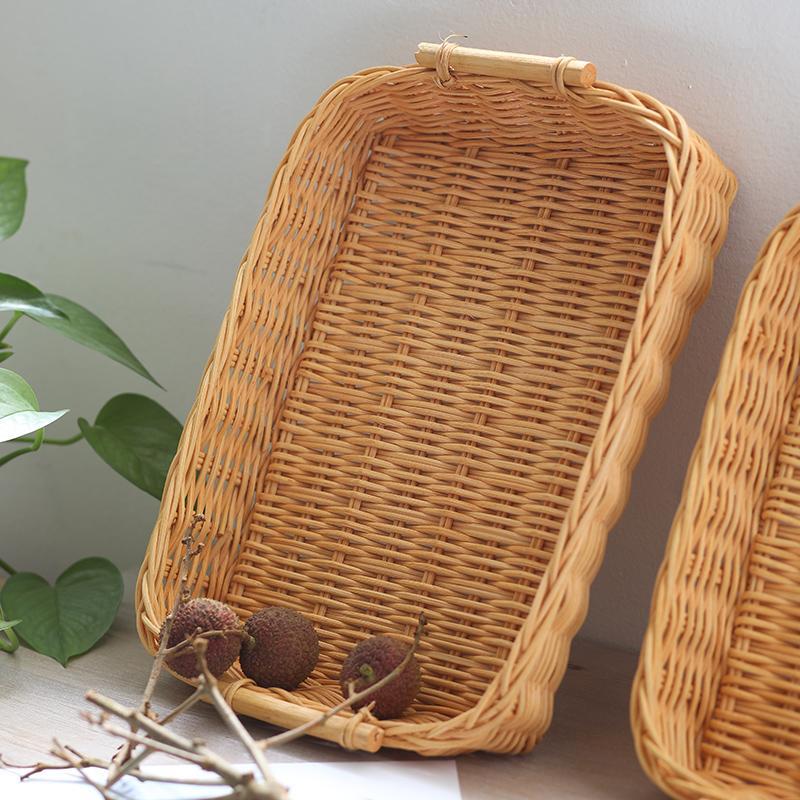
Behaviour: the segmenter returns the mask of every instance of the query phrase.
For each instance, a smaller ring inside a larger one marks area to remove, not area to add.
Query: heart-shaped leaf
[[[17,573],[9,577],[0,593],[0,601],[7,616],[22,618],[15,628],[16,633],[33,649],[58,661],[65,666],[71,657],[85,653],[108,631],[116,615],[123,594],[123,581],[119,570],[108,559],[93,557],[78,561],[63,572],[52,586],[41,576],[31,573]]]
[[[79,426],[89,444],[105,462],[133,484],[157,498],[161,498],[168,469],[175,454],[182,429],[181,423],[157,402],[139,394],[122,394],[110,399],[97,415],[94,425],[82,418],[78,420]]]
[[[31,387],[20,375],[0,367],[0,442],[9,441],[41,429],[63,416],[68,411],[40,412],[38,401]]]
[[[6,273],[0,273],[0,311],[16,311],[25,313],[32,317],[43,317],[66,318],[66,314],[51,303],[45,295],[37,288],[25,280]]]
[[[63,317],[47,317],[31,315],[36,321],[56,331],[82,345],[98,352],[127,367],[156,385],[161,386],[116,333],[94,314],[82,306],[66,298],[57,295],[48,294],[44,295],[48,302],[62,313]]]
[[[7,239],[19,229],[24,215],[27,192],[25,178],[25,169],[28,161],[0,156],[0,240]]]

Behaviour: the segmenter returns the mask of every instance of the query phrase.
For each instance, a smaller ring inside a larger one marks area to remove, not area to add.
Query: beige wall
[[[186,413],[228,299],[236,267],[257,216],[268,181],[293,130],[317,97],[340,76],[374,64],[408,62],[419,39],[435,40],[452,32],[467,33],[475,46],[594,59],[601,78],[647,91],[680,110],[740,176],[741,188],[709,301],[699,314],[675,374],[670,399],[657,420],[635,478],[629,507],[611,538],[607,561],[596,583],[586,635],[637,647],[646,617],[651,587],[738,292],[764,235],[798,197],[796,41],[800,26],[800,5],[793,2],[638,2],[489,0],[286,2],[203,0],[0,0],[0,153],[31,159],[29,215],[20,234],[0,247],[0,269],[17,272],[49,290],[76,298],[106,318],[170,391],[158,398],[182,418]],[[155,502],[122,481],[82,445],[18,460],[3,471],[0,486],[0,548],[9,561],[53,575],[72,558],[98,552],[129,566],[139,561],[157,509]],[[20,353],[13,364],[34,383],[46,408],[71,407],[75,413],[58,428],[66,436],[78,415],[92,417],[107,398],[120,391],[152,391],[146,383],[127,371],[27,323],[14,332]]]

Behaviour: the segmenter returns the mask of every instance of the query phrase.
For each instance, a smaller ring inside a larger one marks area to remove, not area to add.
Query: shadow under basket
[[[640,759],[646,771],[670,796],[689,800],[791,800],[800,796],[800,378],[800,205],[771,233],[744,288],[686,479],[681,504],[674,522],[656,589],[633,692],[633,728]]]
[[[373,68],[342,80],[324,95],[298,129],[277,172],[237,278],[233,297],[170,471],[157,524],[140,575],[137,597],[139,632],[150,651],[174,595],[180,541],[196,511],[206,516],[196,592],[229,602],[245,618],[264,605],[289,606],[311,617],[321,637],[321,658],[311,678],[294,692],[259,689],[233,669],[222,680],[235,711],[285,726],[300,724],[340,699],[337,678],[341,663],[358,640],[381,632],[410,639],[420,610],[430,620],[419,653],[423,674],[422,693],[402,718],[384,721],[346,711],[312,730],[317,736],[366,751],[389,745],[435,756],[479,749],[514,753],[530,749],[546,730],[572,638],[585,615],[589,585],[600,563],[609,526],[619,517],[650,418],[664,398],[671,363],[710,281],[712,260],[724,237],[736,180],[678,114],[644,94],[593,81],[593,67],[583,62],[421,44],[416,66]]]

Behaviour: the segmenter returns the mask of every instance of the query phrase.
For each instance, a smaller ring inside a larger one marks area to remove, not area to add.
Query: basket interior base
[[[268,604],[291,606],[311,617],[321,635],[321,656],[312,687],[298,690],[323,703],[331,702],[341,661],[358,640],[376,633],[410,636],[423,609],[430,623],[419,653],[426,679],[413,719],[447,719],[473,707],[506,663],[544,575],[623,356],[661,224],[666,170],[660,148],[632,150],[627,141],[593,150],[591,136],[575,122],[566,136],[587,138],[587,148],[566,147],[560,137],[475,140],[474,131],[407,130],[383,133],[372,141],[358,190],[341,222],[344,231],[275,426],[272,449],[228,598],[245,615]]]

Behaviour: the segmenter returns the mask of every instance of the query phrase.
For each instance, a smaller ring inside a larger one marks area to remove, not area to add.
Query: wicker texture
[[[674,797],[710,800],[795,799],[800,796],[800,381],[800,206],[784,219],[766,242],[743,293],[714,388],[707,405],[700,438],[691,463],[654,596],[652,611],[633,694],[633,725],[641,762],[656,782]]]
[[[517,752],[532,747],[550,722],[553,695],[566,665],[569,643],[585,614],[589,584],[601,561],[607,531],[625,502],[630,472],[644,440],[647,423],[664,396],[670,365],[710,279],[712,259],[724,237],[734,178],[676,113],[644,95],[606,84],[569,90],[555,69],[552,85],[450,72],[438,68],[374,68],[346,79],[329,89],[299,128],[276,175],[236,282],[232,300],[171,470],[138,587],[139,630],[150,649],[173,590],[175,549],[193,511],[206,513],[202,592],[230,603],[245,617],[264,604],[287,605],[311,616],[321,636],[321,660],[313,677],[295,692],[257,689],[230,672],[234,708],[283,725],[301,722],[338,698],[335,676],[350,647],[369,634],[410,635],[421,608],[431,620],[420,651],[424,690],[409,714],[378,723],[363,712],[331,719],[316,735],[370,751],[384,744],[434,755],[481,749]]]

